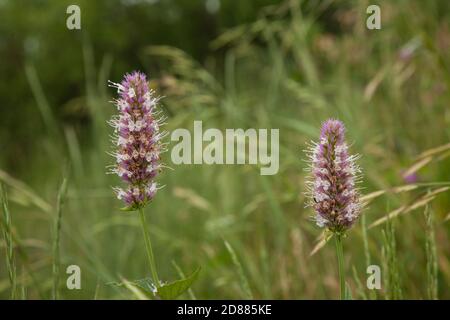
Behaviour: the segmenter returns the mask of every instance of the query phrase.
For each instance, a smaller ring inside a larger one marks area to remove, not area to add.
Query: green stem
[[[153,280],[155,286],[158,287],[160,286],[160,283],[156,269],[156,266],[153,253],[152,248],[151,242],[146,223],[145,215],[142,208],[139,211],[141,223],[142,228],[144,237],[145,243],[148,259],[149,264]]]
[[[336,249],[338,264],[339,275],[340,291],[340,299],[343,300],[345,299],[345,284],[344,263],[344,259],[343,252],[342,239],[341,235],[336,234],[335,237]]]

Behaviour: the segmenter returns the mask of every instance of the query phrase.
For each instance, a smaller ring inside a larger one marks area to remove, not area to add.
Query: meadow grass
[[[427,263],[427,285],[428,299],[438,299],[438,265],[434,225],[433,213],[427,205],[424,211],[424,213],[427,228],[426,233],[426,243],[425,243]]]
[[[12,234],[12,222],[11,215],[9,209],[8,200],[5,188],[3,184],[4,183],[0,183],[1,201],[3,211],[2,224],[1,223],[4,238],[5,242],[6,254],[6,267],[8,274],[10,283],[11,291],[11,299],[16,299],[17,291],[17,274],[15,257],[14,250],[14,246]]]
[[[63,206],[66,194],[67,188],[67,180],[68,179],[64,178],[58,193],[57,199],[56,214],[54,221],[53,235],[54,239],[53,240],[53,299],[56,300],[58,299],[58,295],[60,274],[60,231],[61,227],[62,219]]]
[[[335,298],[340,294],[334,246],[321,246],[311,255],[322,232],[311,222],[312,209],[304,208],[305,164],[301,161],[306,142],[318,137],[321,121],[336,116],[345,122],[352,151],[363,155],[359,163],[364,171],[363,192],[368,203],[362,218],[344,241],[345,250],[344,265],[348,271],[347,280],[353,299],[450,299],[450,282],[449,211],[450,126],[449,13],[439,7],[446,2],[410,1],[379,1],[383,11],[382,31],[365,30],[365,1],[313,2],[300,8],[297,1],[285,1],[280,5],[261,10],[258,20],[226,31],[211,44],[211,58],[199,63],[177,48],[143,44],[138,54],[154,88],[163,94],[162,107],[168,118],[167,131],[180,127],[191,129],[194,120],[202,120],[210,128],[280,128],[280,169],[278,175],[261,177],[258,168],[247,165],[219,166],[197,165],[176,166],[171,164],[169,151],[162,157],[172,169],[162,172],[160,182],[165,186],[146,210],[152,225],[150,234],[161,280],[169,280],[203,267],[191,291],[181,297],[202,299],[253,298],[297,299]],[[105,175],[111,132],[106,123],[115,110],[108,102],[114,94],[105,87],[112,72],[123,73],[123,64],[110,52],[94,59],[93,44],[84,36],[81,40],[83,64],[70,66],[85,70],[85,90],[61,108],[73,103],[89,113],[89,124],[60,122],[46,98],[52,91],[39,82],[39,74],[46,71],[29,63],[23,72],[27,79],[47,133],[34,139],[35,150],[27,167],[16,172],[0,171],[0,179],[8,190],[9,207],[3,205],[2,224],[6,241],[1,243],[0,298],[17,297],[17,287],[22,288],[21,298],[100,299],[146,298],[130,284],[129,290],[107,283],[149,277],[137,214],[121,212],[110,187],[118,183],[114,177]],[[71,264],[80,265],[82,272],[82,290],[68,290],[63,286],[65,274],[59,271]],[[382,290],[376,292],[365,288],[366,268],[370,263],[382,266]],[[71,164],[72,172],[65,197],[58,191],[66,160]],[[323,17],[331,15],[340,32],[321,22]],[[407,184],[403,178],[404,173],[417,175],[417,183]],[[64,197],[65,201],[63,216],[58,204]],[[48,233],[54,223],[60,231]],[[234,246],[224,245],[223,239]]]

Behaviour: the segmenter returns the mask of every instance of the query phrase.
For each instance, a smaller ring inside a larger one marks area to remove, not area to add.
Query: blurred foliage
[[[33,140],[46,133],[41,123],[34,121],[40,117],[25,74],[25,64],[33,64],[36,69],[47,100],[57,118],[66,123],[80,123],[84,128],[89,120],[83,101],[86,95],[86,77],[84,65],[87,50],[92,50],[93,63],[98,66],[112,57],[113,63],[112,77],[117,80],[126,71],[142,68],[143,62],[141,52],[143,45],[169,45],[178,47],[201,61],[205,60],[210,53],[208,49],[209,44],[220,32],[233,25],[254,20],[261,6],[276,2],[272,0],[230,1],[208,0],[115,0],[81,1],[23,0],[0,0],[0,56],[3,61],[0,65],[0,94],[1,98],[0,117],[0,144],[9,151],[6,157],[1,157],[2,165],[15,171],[26,163],[25,159],[34,146]],[[66,8],[72,4],[80,6],[82,27],[81,31],[66,29]],[[156,63],[149,62],[149,67],[156,68]]]
[[[348,279],[354,299],[395,297],[384,288],[376,293],[363,287],[369,262],[383,266],[383,274],[389,279],[395,272],[395,287],[406,298],[427,298],[427,290],[441,298],[450,298],[449,196],[450,166],[450,1],[431,1],[410,0],[378,1],[382,9],[382,30],[365,29],[367,0],[277,1],[208,1],[170,0],[77,1],[82,11],[82,31],[70,31],[65,28],[66,6],[74,1],[0,0],[0,178],[8,187],[13,236],[18,254],[17,283],[23,298],[49,298],[52,290],[52,235],[48,233],[55,219],[58,187],[63,177],[68,177],[67,203],[62,213],[60,242],[62,266],[77,263],[83,268],[83,291],[68,291],[61,276],[60,298],[131,298],[127,291],[106,285],[119,279],[138,279],[146,276],[144,250],[136,215],[119,213],[110,188],[119,179],[105,175],[105,166],[112,161],[108,155],[110,130],[105,123],[115,110],[109,102],[114,91],[106,87],[107,80],[119,81],[124,73],[138,68],[150,75],[152,85],[163,97],[163,112],[169,116],[167,130],[183,127],[191,130],[193,120],[202,120],[211,128],[280,128],[280,172],[274,176],[261,176],[254,166],[178,166],[161,174],[160,182],[166,186],[147,209],[159,269],[163,279],[175,279],[177,272],[188,274],[202,266],[192,293],[199,298],[336,298],[338,290],[334,251],[327,245],[311,256],[321,232],[310,222],[311,209],[304,209],[304,178],[302,154],[306,141],[316,139],[321,121],[336,116],[345,122],[353,152],[360,153],[364,177],[363,191],[371,201],[365,216],[344,241]],[[8,297],[8,275],[0,268],[0,297]],[[392,224],[382,232],[387,219],[393,217]],[[170,167],[169,152],[163,156]],[[426,215],[418,214],[427,205]]]

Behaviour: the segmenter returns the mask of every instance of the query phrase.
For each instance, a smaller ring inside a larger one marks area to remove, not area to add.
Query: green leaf
[[[162,299],[174,299],[182,294],[189,289],[199,274],[200,268],[197,269],[197,270],[187,277],[170,283],[164,284],[157,288],[157,295]]]
[[[350,287],[348,284],[349,283],[346,283],[345,290],[345,300],[353,300],[353,299]]]
[[[110,285],[118,286],[120,287],[124,286],[129,289],[132,287],[137,287],[143,290],[143,292],[148,298],[153,299],[156,297],[166,300],[174,299],[182,294],[188,290],[196,279],[198,275],[201,268],[198,268],[197,270],[187,277],[180,279],[170,283],[163,284],[156,288],[151,278],[146,278],[130,281],[123,281],[119,283],[113,282],[107,283]]]
[[[151,278],[145,278],[136,280],[129,281],[123,278],[121,282],[110,282],[106,284],[119,287],[125,287],[131,291],[137,298],[142,300],[141,294],[145,295],[149,299],[154,299],[156,295],[156,289],[153,283]]]
[[[125,286],[137,299],[142,300],[147,300],[150,298],[152,298],[147,292],[140,290],[140,288],[135,284],[124,279],[122,282],[123,286]]]
[[[156,292],[156,288],[154,284],[153,285],[153,280],[150,278],[143,278],[145,279],[141,279],[133,281],[132,282],[133,284],[143,289],[146,293],[146,294],[150,294],[153,298]]]

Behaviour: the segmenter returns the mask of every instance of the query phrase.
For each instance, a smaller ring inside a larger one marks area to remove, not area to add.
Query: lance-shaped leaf
[[[148,298],[153,299],[158,298],[166,300],[174,299],[176,298],[188,290],[192,285],[196,279],[199,273],[201,268],[198,269],[188,276],[184,278],[168,283],[161,284],[157,288],[154,284],[151,278],[147,278],[131,281],[123,281],[120,283],[110,283],[108,284],[119,286],[124,286],[129,289],[131,288],[136,289],[136,287],[140,288],[143,292]],[[134,294],[136,290],[132,290]]]
[[[168,300],[169,299],[174,299],[176,298],[188,290],[192,285],[196,279],[201,269],[199,268],[187,277],[170,283],[164,284],[157,288],[157,295],[162,299]]]

